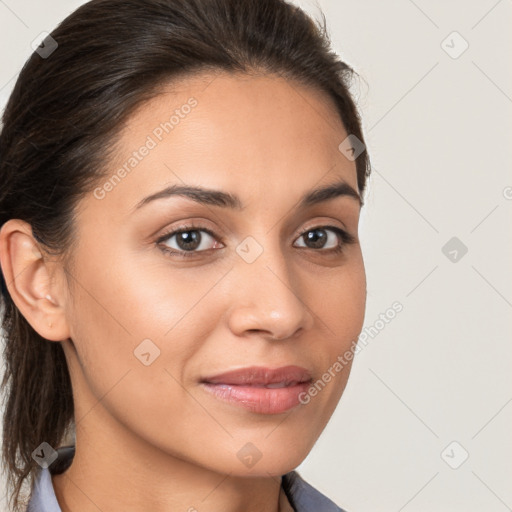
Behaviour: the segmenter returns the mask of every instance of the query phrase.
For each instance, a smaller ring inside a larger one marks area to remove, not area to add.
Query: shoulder
[[[296,512],[348,512],[339,507],[332,501],[304,480],[297,471],[292,471],[282,476],[282,486],[292,506]]]

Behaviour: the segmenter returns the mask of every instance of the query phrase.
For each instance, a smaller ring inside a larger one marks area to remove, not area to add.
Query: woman
[[[92,0],[67,17],[31,56],[19,77],[5,110],[0,141],[0,259],[4,283],[5,376],[4,459],[12,489],[11,509],[22,510],[21,486],[29,479],[31,484],[28,510],[61,511],[269,511],[342,510],[293,471],[309,453],[338,404],[350,372],[353,348],[363,323],[366,297],[365,273],[357,229],[369,168],[359,117],[348,90],[352,70],[330,49],[326,32],[301,10],[281,0]]]

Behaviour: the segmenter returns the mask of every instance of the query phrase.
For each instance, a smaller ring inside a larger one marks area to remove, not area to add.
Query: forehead
[[[104,199],[119,212],[127,212],[145,196],[171,184],[197,185],[230,191],[247,197],[247,202],[268,200],[269,204],[285,195],[292,200],[307,189],[340,176],[357,190],[356,164],[341,154],[338,147],[347,135],[333,101],[323,92],[274,75],[212,74],[205,73],[163,86],[159,95],[143,104],[126,122],[117,145],[115,160],[106,165],[104,183],[115,177]]]

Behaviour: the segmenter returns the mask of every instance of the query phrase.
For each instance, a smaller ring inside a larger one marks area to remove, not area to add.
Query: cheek
[[[362,258],[354,258],[330,275],[317,279],[311,284],[307,302],[317,317],[318,328],[325,334],[326,339],[330,340],[328,344],[331,357],[335,351],[336,355],[346,350],[350,346],[352,341],[357,339],[362,329],[364,320],[366,303],[366,279],[364,266]]]
[[[331,312],[336,326],[337,332],[343,333],[343,340],[350,343],[357,339],[362,329],[365,315],[366,301],[366,279],[364,267],[362,260],[359,260],[355,265],[351,266],[350,271],[344,273],[338,286],[339,301],[337,307],[332,307]]]
[[[121,337],[125,339],[124,347],[134,349],[138,341],[148,338],[157,341],[190,324],[190,318],[195,314],[194,307],[206,289],[214,284],[216,276],[211,276],[210,283],[198,278],[195,272],[171,272],[162,264],[132,255],[128,250],[123,254],[113,254],[108,257],[103,253],[95,259],[110,262],[98,265],[93,262],[94,254],[80,266],[80,280],[88,284],[80,290],[80,297],[77,302],[79,310],[77,318],[84,318],[88,326],[102,338],[109,334],[118,333],[113,342]]]
[[[198,351],[215,327],[218,317],[212,310],[212,298],[213,294],[209,295],[222,272],[202,272],[185,269],[170,271],[164,260],[159,260],[130,257],[129,253],[122,255],[90,252],[77,266],[80,271],[77,281],[88,285],[76,287],[73,311],[69,314],[72,336],[83,366],[88,369],[91,388],[95,387],[100,395],[129,369],[137,371],[144,370],[144,378],[148,388],[153,385],[157,389],[167,378],[160,376],[167,368],[177,380],[183,381],[188,362]],[[216,312],[220,306],[219,301],[214,301]]]
[[[308,296],[311,300],[310,307],[317,315],[317,324],[322,340],[321,350],[322,354],[320,371],[326,372],[319,376],[329,391],[325,392],[321,391],[315,398],[322,411],[322,419],[330,417],[340,398],[346,386],[350,373],[353,361],[353,356],[364,322],[366,302],[366,277],[362,258],[358,258],[341,268],[338,274],[322,280],[323,285],[320,290],[317,284]],[[318,388],[323,390],[323,384],[319,384]]]
[[[108,422],[105,411],[131,430],[157,444],[177,439],[186,446],[178,418],[201,416],[201,408],[188,397],[181,384],[189,360],[197,351],[201,341],[208,334],[195,332],[200,324],[187,319],[187,314],[203,293],[201,289],[169,283],[143,268],[134,268],[126,261],[103,271],[84,261],[78,279],[88,287],[78,286],[74,295],[74,311],[70,311],[72,340],[77,350],[77,359],[71,363],[77,392],[81,397],[77,418],[85,417],[92,421],[94,416],[86,414],[90,409],[95,411],[97,422]],[[103,407],[94,407],[100,399]]]

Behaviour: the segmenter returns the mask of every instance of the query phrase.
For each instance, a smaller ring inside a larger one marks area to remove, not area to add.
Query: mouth
[[[274,369],[262,367],[249,367],[203,378],[201,384],[204,390],[210,393],[215,397],[232,405],[240,406],[253,412],[264,414],[279,414],[301,404],[300,397],[301,393],[306,392],[312,381],[311,373],[304,368],[297,366],[287,366]]]
[[[239,369],[203,378],[202,382],[213,384],[220,384],[263,387],[267,386],[282,387],[296,383],[302,383],[311,381],[311,375],[309,371],[303,367],[291,365],[272,369],[265,367],[260,367],[256,366]]]

